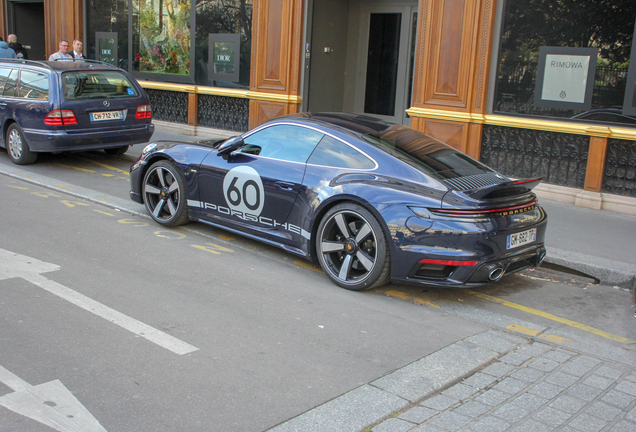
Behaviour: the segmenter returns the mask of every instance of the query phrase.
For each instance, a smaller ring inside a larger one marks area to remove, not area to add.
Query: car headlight
[[[157,148],[158,145],[156,143],[152,143],[148,145],[143,149],[141,154],[142,156],[147,154],[153,151]]]

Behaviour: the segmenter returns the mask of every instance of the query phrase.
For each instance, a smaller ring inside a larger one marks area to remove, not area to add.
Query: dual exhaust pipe
[[[501,279],[504,275],[507,267],[503,267],[501,264],[497,263],[490,270],[488,274],[488,279],[491,281],[497,281]],[[537,266],[539,266],[544,260],[547,254],[545,247],[539,253],[537,257]]]

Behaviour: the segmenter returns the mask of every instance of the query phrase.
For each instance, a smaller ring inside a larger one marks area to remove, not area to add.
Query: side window
[[[20,76],[19,93],[19,97],[23,98],[47,100],[48,99],[49,81],[48,76],[45,74],[23,70]]]
[[[5,83],[12,69],[8,68],[0,68],[0,95],[3,94]]]
[[[244,139],[246,144],[241,150],[241,152],[288,161],[305,163],[311,154],[324,135],[317,131],[303,127],[291,125],[277,125],[259,131]]]
[[[375,163],[367,157],[352,147],[336,139],[329,136],[325,136],[315,150],[308,161],[309,164],[346,168],[359,169],[371,169],[375,168]]]
[[[8,77],[4,86],[3,92],[3,96],[9,96],[14,97],[15,95],[16,83],[18,74],[18,70],[16,69],[12,69]]]

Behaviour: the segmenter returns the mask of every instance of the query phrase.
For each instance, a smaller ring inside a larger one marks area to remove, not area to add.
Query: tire
[[[126,153],[129,148],[128,144],[120,147],[108,148],[104,149],[105,153],[109,154],[110,155],[121,155],[125,153]]]
[[[34,163],[37,160],[38,154],[30,151],[28,144],[21,130],[17,124],[13,123],[8,128],[5,139],[5,144],[8,156],[15,164],[22,165],[26,165]]]
[[[178,226],[187,223],[189,220],[187,208],[187,195],[184,177],[175,165],[167,161],[158,161],[149,168],[144,177],[142,188],[142,194],[146,208],[153,219],[158,223],[165,226]]]
[[[362,206],[352,203],[343,203],[335,206],[326,213],[319,224],[316,236],[315,243],[318,259],[323,270],[334,283],[346,289],[357,291],[379,287],[388,282],[390,275],[390,254],[385,233],[377,219],[367,210]]]

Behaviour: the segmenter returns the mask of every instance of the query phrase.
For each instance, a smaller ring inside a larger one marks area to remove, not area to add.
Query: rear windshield
[[[62,86],[64,97],[67,101],[73,100],[111,98],[126,98],[139,96],[139,94],[127,76],[121,72],[113,71],[74,71],[62,73]]]
[[[443,143],[423,133],[401,125],[394,125],[380,132],[364,135],[366,141],[417,169],[440,180],[489,173],[494,171],[479,162]]]

